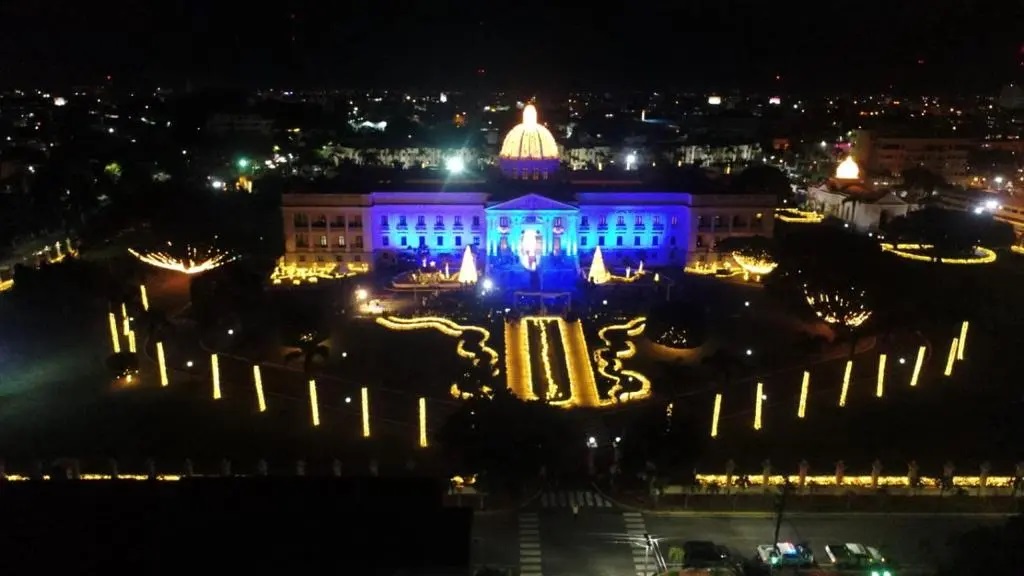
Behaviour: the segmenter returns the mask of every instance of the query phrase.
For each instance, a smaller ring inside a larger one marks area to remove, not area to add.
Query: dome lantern
[[[558,168],[560,155],[557,143],[549,130],[538,122],[538,114],[535,105],[529,104],[523,108],[522,122],[511,129],[504,138],[499,156],[499,160],[502,171],[506,176],[519,179],[546,179]]]

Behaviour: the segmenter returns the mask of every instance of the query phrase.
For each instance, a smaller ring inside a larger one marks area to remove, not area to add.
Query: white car
[[[814,557],[812,552],[808,547],[788,542],[781,542],[774,546],[769,544],[758,545],[755,550],[755,559],[764,565],[775,566],[810,567],[814,565]]]
[[[830,561],[838,569],[870,569],[873,576],[893,576],[885,558],[878,548],[867,546],[857,543],[846,543],[844,544],[834,544],[826,545],[825,549]]]

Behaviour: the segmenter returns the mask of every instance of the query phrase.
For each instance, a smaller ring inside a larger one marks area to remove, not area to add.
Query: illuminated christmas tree
[[[469,246],[467,246],[464,252],[460,269],[458,275],[458,282],[462,284],[475,284],[478,280],[478,274],[475,262],[475,259]]]
[[[596,284],[602,284],[606,282],[610,279],[610,275],[605,266],[602,253],[600,247],[596,247],[594,257],[588,275],[588,281],[592,281]]]

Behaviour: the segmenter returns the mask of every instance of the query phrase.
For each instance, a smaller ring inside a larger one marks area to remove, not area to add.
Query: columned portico
[[[578,211],[576,206],[552,200],[537,194],[528,194],[521,197],[486,208],[487,232],[487,251],[490,263],[499,266],[520,266],[532,272],[543,266],[574,269],[578,267],[576,238]]]

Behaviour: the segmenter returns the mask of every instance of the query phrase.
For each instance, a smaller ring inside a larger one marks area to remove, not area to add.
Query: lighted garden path
[[[533,389],[531,371],[529,359],[529,345],[526,333],[528,323],[521,321],[505,322],[506,371],[508,386],[517,397],[526,400],[533,400],[538,399]]]
[[[573,405],[584,407],[599,407],[601,403],[596,381],[590,360],[590,355],[580,320],[570,323],[563,319],[559,319],[559,327],[566,355],[567,368],[570,375],[570,384],[572,393]]]
[[[580,321],[568,322],[560,317],[528,317],[519,321],[509,322],[505,324],[506,364],[509,386],[518,397],[531,400],[538,398],[536,391],[540,387],[534,385],[530,359],[532,353],[527,332],[532,322],[536,327],[541,326],[540,322],[552,321],[557,322],[560,339],[565,353],[565,358],[553,357],[547,358],[550,363],[565,361],[566,371],[569,375],[570,399],[563,406],[570,407],[597,407],[602,405],[590,360],[590,355]]]

